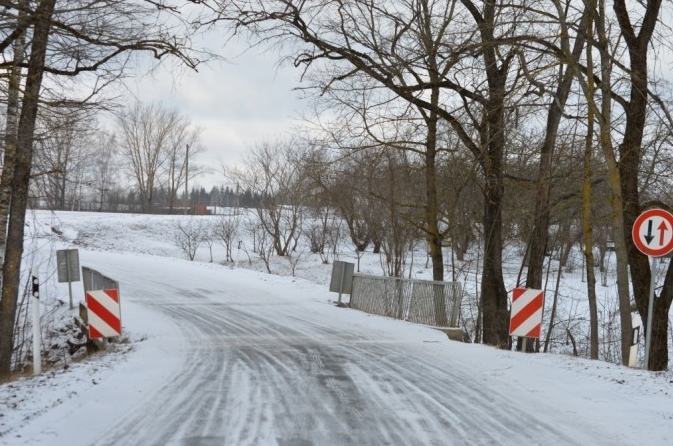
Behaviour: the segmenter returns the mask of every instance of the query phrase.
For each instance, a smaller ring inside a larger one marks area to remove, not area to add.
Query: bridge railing
[[[462,285],[457,282],[444,282],[354,274],[350,302],[350,307],[369,313],[405,320],[416,323],[440,327],[457,327],[462,299]]]

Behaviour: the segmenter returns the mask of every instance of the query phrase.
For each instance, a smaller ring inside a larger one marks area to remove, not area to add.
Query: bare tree
[[[333,180],[325,185],[331,195],[330,199],[335,204],[345,223],[352,243],[358,256],[366,250],[376,236],[377,224],[380,220],[379,216],[375,215],[375,208],[368,184],[369,180],[376,170],[376,163],[368,153],[355,152],[339,162],[334,164]]]
[[[94,200],[97,204],[97,208],[100,212],[107,207],[107,197],[115,185],[118,175],[118,153],[119,151],[116,136],[100,130],[96,135],[94,144],[95,148],[89,168],[89,172],[91,180],[91,187],[94,193]]]
[[[207,229],[204,225],[202,220],[191,217],[187,221],[181,220],[176,220],[174,227],[175,231],[174,240],[177,247],[186,254],[190,261],[194,260],[197,251],[199,247],[204,241],[207,234]]]
[[[130,175],[134,180],[142,201],[142,207],[143,211],[149,211],[153,205],[155,189],[158,185],[158,175],[168,156],[167,147],[169,143],[170,134],[179,119],[177,112],[165,109],[158,105],[143,105],[138,101],[133,107],[128,109],[120,115],[118,120],[121,132],[121,141],[124,155],[129,167]]]
[[[586,27],[588,11],[575,13],[565,7],[564,2],[554,0],[554,5],[558,15],[558,24],[560,31],[560,46],[565,52],[564,56],[559,61],[560,78],[554,91],[550,93],[552,99],[549,103],[547,113],[547,120],[545,128],[544,139],[540,147],[540,158],[535,200],[534,223],[532,230],[526,282],[527,288],[542,289],[542,281],[544,258],[548,240],[548,230],[551,208],[550,204],[553,155],[557,142],[559,128],[568,99],[570,95],[576,71],[574,61],[580,58],[586,42],[586,33],[581,30]],[[578,31],[571,48],[572,39],[570,22],[578,23]]]
[[[375,161],[376,170],[369,181],[370,194],[375,198],[373,214],[382,222],[378,231],[384,258],[383,266],[385,275],[397,277],[403,277],[407,264],[407,254],[417,242],[420,236],[417,221],[422,220],[412,198],[416,189],[413,185],[415,181],[414,172],[403,152],[389,149],[383,149]]]
[[[56,0],[42,0],[38,2],[5,2],[1,16],[13,23],[13,28],[0,43],[0,50],[4,52],[23,33],[31,36],[27,64],[15,57],[5,57],[0,65],[4,69],[24,67],[26,72],[21,109],[16,135],[15,154],[7,149],[0,190],[11,186],[10,204],[8,210],[0,208],[0,214],[10,214],[6,242],[0,249],[5,251],[2,282],[2,297],[0,301],[0,380],[8,377],[11,371],[13,348],[13,330],[19,289],[25,217],[33,159],[34,138],[39,104],[51,99],[62,104],[80,103],[100,92],[102,88],[123,74],[130,52],[147,52],[159,59],[169,55],[176,56],[192,68],[199,62],[186,55],[190,33],[181,34],[181,20],[172,7],[160,8],[143,2],[106,0],[100,1],[75,0],[66,2],[58,9]],[[75,89],[75,80],[59,87],[56,78],[80,75],[88,80]],[[165,21],[157,17],[175,16],[172,26],[167,26]],[[49,76],[49,90],[42,90],[44,76]],[[87,91],[82,97],[74,99],[73,93]],[[19,11],[26,14],[15,21]]]
[[[328,207],[315,209],[309,217],[311,221],[304,230],[304,234],[309,242],[309,248],[311,252],[320,256],[322,263],[329,264],[329,257],[326,249],[328,245],[330,234],[332,230],[332,219],[333,215],[331,211]]]
[[[122,149],[131,177],[134,181],[142,200],[143,210],[148,212],[155,204],[155,193],[162,186],[167,194],[169,211],[172,211],[182,186],[186,183],[188,176],[192,178],[202,170],[193,163],[193,158],[204,150],[199,141],[199,130],[192,127],[189,119],[181,115],[175,110],[167,109],[159,104],[144,105],[139,102],[120,115],[118,120],[120,128]]]
[[[173,125],[165,147],[166,158],[161,169],[159,181],[164,187],[168,195],[168,202],[169,212],[172,212],[177,202],[177,198],[182,187],[188,185],[188,181],[203,173],[203,168],[193,161],[204,149],[200,142],[200,129],[191,126],[190,121],[185,116],[180,116]]]
[[[54,14],[55,0],[42,0],[33,14],[36,21],[34,28],[25,87],[17,130],[16,149],[14,156],[11,201],[9,208],[9,219],[3,267],[2,299],[0,301],[0,378],[7,378],[11,371],[11,362],[13,350],[14,328],[20,282],[21,259],[23,252],[24,224],[27,205],[33,150],[34,134],[38,108],[38,102],[43,77],[52,16]]]
[[[593,253],[594,242],[593,227],[591,220],[593,152],[594,142],[595,108],[593,103],[595,91],[595,85],[593,79],[593,63],[592,54],[593,48],[589,45],[586,52],[587,56],[587,67],[589,71],[586,93],[589,104],[587,112],[587,131],[585,141],[585,150],[583,168],[584,175],[582,191],[582,229],[587,278],[587,290],[591,319],[591,358],[596,359],[598,355],[597,346],[598,342],[597,333],[597,302],[595,286],[596,282],[594,269],[595,261]],[[588,34],[593,33],[593,18],[589,16],[587,27]]]
[[[510,71],[514,69],[518,52],[512,37],[520,20],[519,10],[491,0],[478,5],[469,0],[444,2],[423,1],[404,4],[375,4],[363,1],[340,3],[311,3],[287,1],[267,2],[221,2],[221,16],[233,21],[239,29],[244,28],[259,34],[262,39],[284,42],[291,38],[297,45],[294,62],[309,69],[314,67],[323,74],[322,91],[331,89],[341,82],[358,77],[365,78],[379,88],[387,89],[400,99],[427,112],[430,123],[435,119],[446,121],[480,164],[484,197],[483,231],[485,235],[482,289],[484,342],[505,347],[508,343],[508,300],[502,273],[502,252],[503,156],[507,141],[507,109],[510,96],[521,91],[515,84],[523,79]],[[433,49],[435,58],[430,66],[419,65],[418,61],[428,60],[429,54],[419,50],[418,35],[423,39],[439,39],[436,44],[424,47]],[[442,96],[435,102],[430,96],[441,87]],[[473,27],[449,28],[454,23],[467,24],[473,22]],[[329,69],[318,69],[319,62],[329,62]],[[421,19],[428,21],[420,26]]]
[[[608,181],[614,219],[610,222],[617,253],[622,344],[627,341],[629,302],[625,253],[630,264],[638,311],[645,314],[650,274],[648,260],[633,247],[628,232],[641,209],[648,204],[642,191],[642,162],[648,149],[643,137],[647,127],[646,114],[649,99],[662,110],[660,121],[671,127],[673,120],[650,87],[647,62],[662,4],[661,0],[633,2],[615,1],[609,19],[605,1],[579,2],[556,0],[541,4],[461,0],[380,3],[356,0],[346,2],[275,0],[209,1],[220,18],[232,24],[235,34],[247,29],[262,42],[282,45],[290,62],[304,69],[305,77],[320,95],[333,94],[348,102],[360,94],[363,102],[388,95],[389,101],[378,102],[381,119],[390,122],[400,114],[401,102],[422,116],[428,166],[435,136],[434,125],[449,125],[464,150],[470,151],[478,166],[476,180],[483,193],[481,226],[476,229],[485,237],[481,288],[484,342],[504,346],[507,341],[507,295],[502,276],[502,249],[513,219],[506,215],[509,152],[524,115],[532,118],[524,125],[539,128],[541,137],[533,140],[539,160],[528,185],[535,184],[534,209],[525,209],[531,218],[527,285],[540,287],[549,228],[553,221],[554,195],[562,195],[555,183],[554,164],[558,162],[559,137],[565,125],[575,128],[571,132],[586,134],[586,119],[571,115],[587,116],[587,77],[596,83],[596,102],[590,105],[598,126],[590,137],[599,145],[610,175],[589,181]],[[668,315],[673,297],[673,270],[669,271],[652,322],[655,358],[649,367],[659,369],[668,361],[667,343]],[[601,58],[601,72],[586,65],[585,46]],[[596,28],[587,33],[588,19],[593,19]],[[572,91],[574,81],[582,85],[583,92]],[[358,128],[371,138],[371,126]],[[625,117],[625,121],[612,121],[612,114]],[[366,94],[375,90],[388,92],[379,96]],[[536,116],[545,116],[542,123],[533,123]],[[351,109],[363,111],[362,102]],[[616,32],[609,40],[607,31]],[[574,187],[572,194],[582,193]]]
[[[286,258],[290,267],[290,269],[292,277],[296,277],[296,271],[300,261],[303,255],[303,251],[290,251],[286,257]]]
[[[204,244],[208,247],[209,253],[209,261],[211,264],[214,260],[213,255],[213,247],[217,240],[217,238],[214,232],[214,228],[212,224],[204,223],[203,228],[203,233],[202,240]]]
[[[270,262],[274,252],[274,245],[272,237],[263,227],[260,223],[251,228],[255,235],[256,243],[256,251],[260,258],[263,262],[268,273],[272,273]]]
[[[73,209],[78,200],[84,178],[86,167],[91,161],[94,149],[93,138],[96,127],[95,119],[88,110],[57,110],[49,109],[47,115],[41,118],[42,136],[36,142],[38,147],[33,168],[35,172],[37,184],[50,209]]]
[[[226,215],[224,214],[219,216],[212,229],[214,237],[222,243],[225,248],[225,261],[234,261],[232,254],[232,247],[235,242],[240,224],[240,215],[237,214],[233,215]]]
[[[318,254],[324,264],[329,263],[329,255],[328,248],[332,247],[333,255],[336,254],[336,242],[333,238],[339,236],[336,218],[337,210],[331,200],[332,191],[328,185],[333,171],[329,165],[327,152],[320,148],[309,145],[309,149],[302,156],[302,168],[304,177],[308,179],[306,199],[307,221],[303,233],[309,244],[310,252]]]
[[[305,191],[297,153],[291,142],[278,142],[274,144],[265,143],[253,148],[245,162],[247,170],[231,174],[245,187],[261,197],[256,209],[261,227],[270,238],[273,249],[278,256],[285,256],[296,247],[298,237],[301,233],[304,216],[304,201]]]
[[[641,4],[635,11],[622,0],[615,0],[613,6],[621,32],[627,47],[630,61],[629,72],[630,93],[627,104],[624,108],[626,122],[622,141],[618,148],[619,156],[619,175],[620,179],[624,228],[631,228],[641,211],[639,188],[639,166],[643,158],[643,136],[646,123],[646,111],[648,104],[648,51],[659,16],[662,0],[650,0]],[[662,292],[654,307],[652,320],[648,320],[649,285],[652,273],[647,257],[638,251],[627,230],[622,236],[628,245],[628,261],[631,271],[632,284],[636,305],[646,325],[650,324],[652,335],[650,361],[646,366],[650,370],[665,370],[668,365],[668,315],[673,299],[673,267],[669,266]],[[621,313],[623,351],[628,352],[625,329],[630,332],[631,322],[625,315]],[[626,306],[627,302],[623,302],[622,306]],[[625,356],[628,361],[628,353]]]
[[[14,26],[8,34],[15,34],[11,41],[2,42],[7,46],[13,44],[13,63],[9,71],[7,95],[6,124],[4,138],[4,146],[2,152],[2,172],[0,180],[0,228],[7,228],[14,173],[14,163],[18,140],[18,128],[20,116],[20,90],[22,82],[22,68],[26,54],[26,29],[30,15],[26,11],[29,0],[22,0],[19,4]],[[7,232],[3,229],[0,233],[0,263],[4,264],[6,252],[5,248]],[[0,348],[0,377],[4,372],[3,355],[7,353]],[[1,304],[4,311],[8,308]],[[0,276],[0,285],[4,282]],[[4,319],[0,323],[5,324]]]

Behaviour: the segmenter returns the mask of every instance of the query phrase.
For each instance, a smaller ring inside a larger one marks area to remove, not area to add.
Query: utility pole
[[[189,206],[188,185],[188,179],[189,157],[189,144],[186,144],[186,149],[185,170],[185,203],[186,201],[184,213],[186,215],[188,211]]]

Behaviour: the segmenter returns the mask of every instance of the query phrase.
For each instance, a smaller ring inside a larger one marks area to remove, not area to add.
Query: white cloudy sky
[[[195,162],[209,166],[218,173],[202,177],[196,182],[206,187],[222,183],[221,165],[231,166],[240,163],[246,150],[261,141],[288,136],[292,124],[297,123],[300,116],[308,113],[311,104],[295,89],[299,84],[301,69],[277,66],[280,56],[273,52],[263,52],[266,48],[244,51],[245,43],[241,42],[225,43],[224,33],[216,30],[209,33],[205,38],[210,49],[223,57],[224,61],[200,65],[198,73],[185,69],[172,69],[175,64],[169,63],[156,69],[152,75],[146,75],[128,83],[130,100],[135,96],[144,102],[157,102],[169,107],[174,107],[192,120],[193,124],[202,128],[202,141],[206,150]],[[673,65],[667,45],[659,45],[656,52],[652,51],[650,68],[667,79]],[[663,14],[668,15],[669,11],[665,10]]]
[[[175,108],[202,129],[202,142],[206,149],[195,162],[210,166],[221,173],[221,164],[229,166],[240,163],[243,153],[257,142],[279,138],[288,134],[289,128],[309,105],[294,88],[299,85],[300,70],[292,67],[279,67],[279,55],[257,49],[243,51],[243,44],[223,45],[224,39],[212,34],[210,39],[215,50],[225,59],[200,65],[197,72],[175,67],[168,63],[151,73],[128,83],[129,97],[137,96],[142,102],[156,102],[170,108]],[[207,188],[223,181],[219,172],[196,180]]]

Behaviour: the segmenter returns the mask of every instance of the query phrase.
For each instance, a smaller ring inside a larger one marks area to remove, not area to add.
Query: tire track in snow
[[[202,295],[195,292],[174,293],[168,277],[158,277],[140,287],[134,279],[128,287],[136,296],[167,296],[151,304],[174,321],[188,343],[183,369],[132,413],[118,421],[118,427],[101,436],[98,445],[290,445],[295,446],[369,444],[383,445],[520,444],[585,444],[588,438],[577,436],[570,425],[550,425],[529,410],[523,412],[486,382],[465,372],[449,358],[433,356],[430,349],[363,328],[344,326],[325,318],[306,313],[306,306],[258,295],[251,289],[234,289]],[[209,271],[214,276],[220,271]]]

